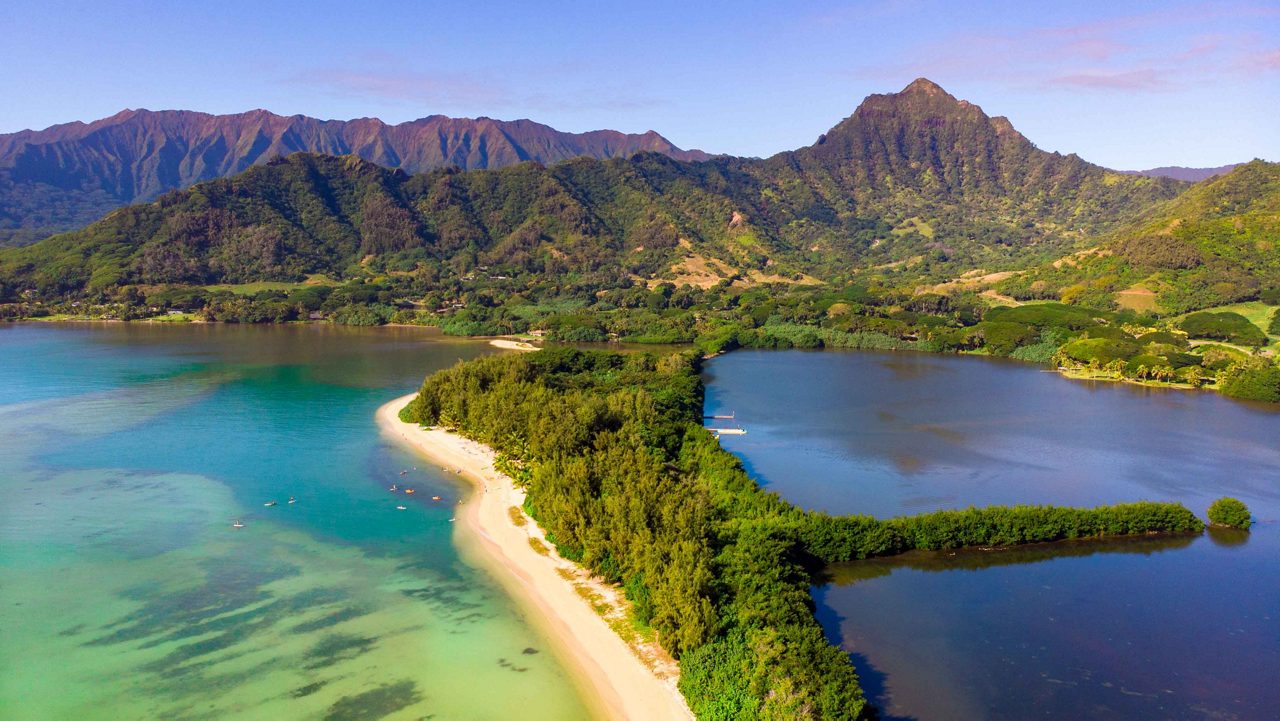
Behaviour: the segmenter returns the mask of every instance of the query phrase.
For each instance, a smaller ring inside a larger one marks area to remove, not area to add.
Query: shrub
[[[1202,359],[1194,354],[1179,352],[1166,352],[1161,355],[1175,368],[1181,368],[1191,366],[1200,366]]]
[[[1249,360],[1249,356],[1238,349],[1219,345],[1201,345],[1194,350],[1200,354],[1202,359],[1201,363],[1205,368],[1216,371],[1225,369],[1235,363]]]
[[[1067,357],[1077,362],[1088,363],[1095,361],[1104,364],[1114,360],[1122,360],[1126,361],[1139,353],[1140,348],[1135,342],[1100,338],[1098,339],[1081,339],[1073,341],[1064,346],[1062,350]]]
[[[1280,368],[1272,365],[1237,363],[1224,370],[1220,379],[1222,392],[1228,396],[1241,399],[1268,402],[1280,402]]]
[[[380,305],[350,305],[344,306],[335,311],[332,318],[334,323],[343,325],[360,326],[374,326],[386,324],[396,312],[392,306]]]
[[[549,340],[564,342],[604,342],[608,337],[597,318],[585,315],[561,315],[547,318],[542,324]]]
[[[909,517],[901,517],[885,522],[905,540],[905,547],[931,550],[983,545],[1003,546],[1070,539],[1158,532],[1179,533],[1202,531],[1203,525],[1193,513],[1180,504],[1170,503],[1137,502],[1088,509],[1041,506],[988,507],[938,511]]]
[[[989,310],[985,316],[984,320],[1032,325],[1038,328],[1049,327],[1062,327],[1079,330],[1097,325],[1095,318],[1103,317],[1104,314],[1092,309],[1058,303],[1039,303],[1012,307],[1000,307]]]
[[[1213,502],[1208,509],[1207,514],[1211,524],[1248,530],[1252,525],[1251,515],[1247,507],[1243,502],[1231,497],[1223,497]]]
[[[1137,341],[1142,344],[1147,344],[1156,343],[1175,346],[1181,348],[1186,348],[1189,344],[1185,337],[1165,331],[1154,331],[1143,334],[1137,337]]]
[[[1082,337],[1091,338],[1104,338],[1114,340],[1134,340],[1132,336],[1119,327],[1111,326],[1095,325],[1084,330]]]
[[[1066,330],[1049,328],[1042,331],[1040,341],[1037,343],[1020,347],[1009,355],[1012,359],[1044,364],[1049,364],[1065,340]]]
[[[435,316],[429,312],[409,309],[404,309],[396,312],[391,318],[389,322],[404,325],[435,325]]]
[[[1181,321],[1180,327],[1192,337],[1214,339],[1249,346],[1263,346],[1267,339],[1260,329],[1242,315],[1232,312],[1197,312],[1189,315]]]
[[[983,337],[985,345],[990,353],[994,355],[1007,356],[1020,346],[1032,343],[1039,337],[1039,333],[1033,326],[1014,322],[985,320],[976,327]]]
[[[941,327],[929,329],[923,333],[918,344],[920,350],[931,352],[953,352],[976,349],[981,344],[980,334],[972,328],[954,328]]]
[[[693,343],[706,355],[711,355],[732,350],[740,346],[738,336],[741,329],[736,325],[725,325],[700,335]]]

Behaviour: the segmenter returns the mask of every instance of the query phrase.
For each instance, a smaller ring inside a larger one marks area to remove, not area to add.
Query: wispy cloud
[[[1172,79],[1158,69],[1146,68],[1118,72],[1102,71],[1084,72],[1064,75],[1048,79],[1044,85],[1052,87],[1081,88],[1085,89],[1160,90],[1170,89],[1173,84]]]
[[[436,73],[427,73],[381,68],[330,68],[311,69],[291,76],[286,82],[293,85],[310,87],[337,95],[428,105],[506,104],[510,94],[500,81],[478,76]]]
[[[1247,70],[1252,71],[1280,71],[1280,48],[1277,48],[1249,54],[1242,59],[1242,67]]]
[[[496,113],[524,113],[552,111],[631,110],[657,106],[661,102],[640,94],[606,87],[583,87],[556,81],[557,76],[571,77],[573,68],[564,67],[541,67],[538,74],[543,81],[537,88],[511,82],[509,74],[483,69],[463,73],[449,72],[430,72],[412,69],[406,60],[384,53],[365,54],[337,66],[314,68],[286,77],[284,83],[310,88],[333,95],[375,100],[420,108],[434,112],[455,112],[460,109],[477,108]]]
[[[919,48],[910,61],[862,68],[858,74],[881,78],[900,78],[910,75],[936,76],[948,81],[981,80],[1033,88],[1097,92],[1161,92],[1218,81],[1248,72],[1264,72],[1280,69],[1280,50],[1263,46],[1264,37],[1255,32],[1239,32],[1240,28],[1280,18],[1280,8],[1269,6],[1214,4],[1155,13],[1122,15],[1088,22],[997,33],[987,31],[957,33]],[[1231,32],[1208,32],[1219,27],[1229,27]]]

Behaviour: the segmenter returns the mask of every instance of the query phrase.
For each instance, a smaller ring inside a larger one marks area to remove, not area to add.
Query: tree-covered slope
[[[551,163],[576,157],[626,157],[637,152],[657,152],[688,160],[705,159],[706,153],[682,150],[655,132],[628,134],[608,130],[569,134],[529,120],[506,121],[432,116],[391,126],[373,117],[344,121],[278,115],[261,110],[229,115],[214,115],[189,111],[128,110],[91,123],[69,123],[40,130],[0,135],[0,244],[19,244],[90,223],[117,206],[151,200],[163,192],[238,173],[275,157],[301,151],[336,155],[353,154],[383,166],[415,173],[451,166],[467,169],[503,167],[526,161]]]
[[[1020,298],[1055,298],[1099,306],[1112,304],[1173,314],[1257,298],[1261,292],[1280,286],[1280,164],[1255,161],[1236,167],[1232,172],[1199,183],[1176,198],[1156,206],[1119,229],[1094,252],[1061,260],[1004,282],[1003,291]]]
[[[310,273],[354,275],[362,264],[408,269],[424,264],[442,273],[464,274],[481,265],[530,276],[596,274],[614,278],[656,272],[687,247],[744,248],[737,256],[746,260],[748,246],[729,242],[738,229],[730,227],[733,201],[706,188],[726,182],[716,169],[682,164],[652,153],[626,160],[569,162],[549,168],[530,163],[494,171],[436,171],[411,177],[356,158],[296,154],[230,177],[166,195],[153,203],[121,209],[85,229],[51,238],[29,247],[0,252],[0,282],[12,289],[35,289],[40,296],[97,291],[118,285],[235,283],[263,280],[297,280]],[[750,248],[772,249],[753,242]]]
[[[1182,186],[1172,181],[1117,175],[1076,158],[1038,150],[1001,118],[989,118],[978,108],[921,79],[898,94],[874,96],[813,146],[765,159],[719,158],[691,164],[652,152],[611,160],[577,159],[547,167],[533,162],[493,171],[434,171],[410,177],[355,158],[300,154],[120,211],[82,230],[52,238],[31,248],[0,253],[0,284],[46,296],[125,285],[171,283],[197,284],[298,279],[311,272],[348,276],[361,265],[405,271],[419,265],[457,277],[483,265],[535,281],[572,282],[587,275],[612,282],[640,280],[710,285],[727,276],[784,281],[843,278],[862,271],[900,284],[943,278],[972,268],[1025,266],[1060,253],[1175,194]]]
[[[869,96],[854,113],[808,147],[773,157],[750,168],[789,216],[787,229],[799,239],[806,232],[805,221],[819,210],[841,218],[851,214],[879,218],[894,228],[894,233],[858,249],[868,264],[899,263],[918,270],[937,263],[940,271],[986,266],[1014,266],[1079,245],[1154,202],[1172,197],[1184,186],[1174,181],[1123,176],[1074,156],[1042,151],[1014,129],[1006,117],[988,117],[979,106],[954,98],[934,83],[920,78],[896,94]]]

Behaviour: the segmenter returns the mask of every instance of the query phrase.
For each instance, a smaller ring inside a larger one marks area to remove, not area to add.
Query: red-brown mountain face
[[[126,110],[111,117],[89,123],[73,122],[38,131],[28,130],[0,136],[0,245],[7,239],[22,242],[86,224],[117,207],[153,198],[165,192],[215,178],[231,176],[272,158],[300,151],[334,155],[353,154],[384,166],[414,173],[454,165],[464,169],[495,168],[530,160],[548,164],[575,157],[613,158],[650,150],[684,160],[701,160],[710,156],[698,150],[683,151],[657,133],[629,134],[608,130],[569,134],[529,120],[459,119],[436,115],[392,126],[373,118],[330,122],[299,115],[284,117],[262,110],[230,115],[213,115],[189,111]]]
[[[824,134],[814,146],[796,152],[812,164],[830,169],[843,185],[889,190],[906,184],[925,194],[1007,196],[1030,188],[1037,193],[1049,186],[1072,185],[1083,175],[1105,171],[1072,155],[1064,156],[1039,150],[1004,117],[986,115],[980,106],[956,98],[934,83],[921,77],[897,93],[872,95],[866,98],[853,114]]]

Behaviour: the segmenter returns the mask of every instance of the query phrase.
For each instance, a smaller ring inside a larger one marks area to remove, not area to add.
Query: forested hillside
[[[988,117],[979,106],[954,98],[934,83],[920,78],[899,93],[869,96],[852,115],[818,139],[815,145],[755,163],[742,163],[761,183],[780,215],[778,223],[794,241],[825,250],[836,238],[805,236],[817,218],[872,217],[892,228],[892,234],[852,248],[859,259],[872,264],[896,264],[909,275],[939,276],[980,266],[991,270],[1025,264],[1080,245],[1156,201],[1172,197],[1185,186],[1172,180],[1123,176],[1074,156],[1040,151],[1003,117]]]
[[[506,121],[432,116],[391,126],[373,117],[348,121],[324,120],[298,115],[286,117],[259,110],[225,116],[188,111],[127,110],[91,123],[70,123],[39,130],[0,135],[0,244],[24,244],[52,234],[84,226],[120,206],[154,199],[158,194],[204,181],[233,175],[278,156],[301,152],[358,156],[386,167],[414,173],[451,166],[466,169],[503,167],[526,161],[551,163],[576,157],[626,157],[636,152],[657,152],[688,160],[706,159],[705,152],[681,150],[657,133],[626,134],[610,130],[568,134],[529,120]]]
[[[354,158],[299,154],[116,212],[87,228],[23,249],[0,252],[0,280],[11,292],[32,291],[40,298],[105,291],[126,286],[298,281],[311,273],[351,279],[370,269],[459,278],[480,269],[523,278],[525,284],[669,282],[706,287],[735,276],[751,282],[829,282],[862,274],[896,285],[943,280],[973,268],[1024,267],[1076,247],[1182,189],[1175,181],[1123,176],[1081,160],[1038,150],[1001,118],[989,118],[976,107],[921,79],[897,94],[874,96],[812,146],[763,160],[722,158],[692,164],[651,152],[613,160],[577,159],[550,166],[528,163],[495,171],[440,170],[413,176]]]
[[[1122,307],[1173,314],[1258,298],[1266,290],[1280,287],[1280,165],[1256,160],[1197,185],[1176,198],[1153,207],[1112,234],[1109,239],[1094,251],[1067,258],[1005,281],[1001,290],[1019,299],[1054,298],[1103,308],[1117,302]]]

